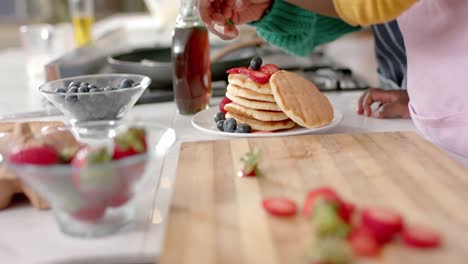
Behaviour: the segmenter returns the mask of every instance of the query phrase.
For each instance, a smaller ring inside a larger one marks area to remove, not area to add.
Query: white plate
[[[218,130],[214,121],[215,114],[219,111],[217,107],[213,107],[202,111],[196,114],[192,117],[192,125],[196,128],[202,131],[209,133],[223,136],[236,137],[267,137],[288,136],[306,134],[322,132],[331,129],[335,127],[341,122],[343,118],[343,114],[334,107],[334,117],[331,123],[325,126],[313,129],[298,127],[292,129],[286,130],[280,132],[266,133],[229,133]]]

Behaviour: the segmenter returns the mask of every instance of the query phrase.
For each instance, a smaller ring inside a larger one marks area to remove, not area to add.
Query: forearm
[[[386,23],[395,19],[412,6],[417,0],[346,0],[333,0],[335,12],[345,21],[352,25],[356,25],[365,26],[373,24],[377,24]]]

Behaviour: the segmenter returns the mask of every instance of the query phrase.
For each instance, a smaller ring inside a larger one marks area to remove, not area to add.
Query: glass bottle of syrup
[[[180,11],[173,34],[172,45],[173,79],[173,85],[175,101],[180,114],[194,114],[204,109],[208,108],[211,95],[211,72],[210,49],[208,34],[207,30],[199,17],[195,2],[197,0],[181,0],[181,6]]]

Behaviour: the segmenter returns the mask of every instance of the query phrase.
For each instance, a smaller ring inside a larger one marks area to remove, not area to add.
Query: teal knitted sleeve
[[[269,43],[279,47],[293,54],[301,56],[307,55],[317,46],[334,40],[348,33],[359,30],[361,27],[354,27],[338,19],[319,15],[283,1],[284,0],[272,0],[273,2],[270,8],[261,19],[250,24],[256,28],[258,34]]]

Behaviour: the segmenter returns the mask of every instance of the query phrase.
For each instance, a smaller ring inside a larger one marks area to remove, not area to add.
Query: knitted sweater
[[[273,0],[272,5],[262,18],[258,21],[250,23],[257,28],[257,33],[268,42],[285,50],[296,55],[303,56],[308,55],[316,46],[333,41],[338,38],[346,34],[360,29],[361,27],[351,26],[339,19],[319,15],[309,11],[288,3],[281,0]]]

